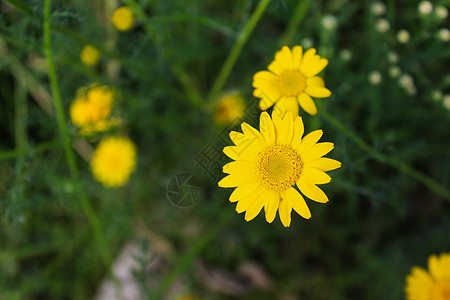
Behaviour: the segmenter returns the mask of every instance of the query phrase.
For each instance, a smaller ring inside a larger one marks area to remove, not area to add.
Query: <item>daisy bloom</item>
[[[133,11],[129,8],[125,6],[118,8],[115,10],[111,19],[112,22],[117,29],[121,31],[127,31],[131,29],[134,25],[135,21]]]
[[[298,104],[309,114],[314,115],[318,112],[311,97],[325,98],[330,96],[331,92],[326,88],[323,79],[316,75],[324,69],[328,63],[328,59],[322,58],[316,54],[316,49],[312,48],[304,53],[302,46],[296,46],[291,49],[284,45],[281,50],[276,53],[274,61],[268,66],[269,71],[261,71],[256,73],[253,78],[254,96],[261,99],[259,103],[261,110],[266,110],[270,107],[275,104],[274,110],[281,115],[290,110],[294,116],[299,114]]]
[[[216,123],[222,125],[226,125],[236,123],[240,119],[244,117],[245,113],[245,102],[242,96],[237,92],[231,92],[220,97],[215,106],[214,111],[214,116]]]
[[[332,159],[321,157],[331,151],[334,147],[333,143],[327,142],[317,143],[323,134],[322,130],[316,130],[303,137],[304,129],[302,118],[298,116],[293,116],[291,112],[287,112],[282,119],[279,114],[272,112],[272,119],[267,112],[262,112],[260,116],[260,131],[243,122],[241,126],[243,133],[231,131],[229,136],[236,146],[227,146],[222,150],[227,156],[234,160],[223,167],[223,172],[229,174],[218,183],[219,187],[230,188],[237,187],[230,196],[230,202],[238,202],[235,210],[239,213],[246,211],[244,220],[249,221],[255,218],[264,206],[265,210],[265,218],[269,224],[273,221],[278,210],[281,222],[286,227],[290,226],[292,209],[308,220],[312,215],[303,197],[294,186],[295,184],[303,195],[317,202],[324,203],[328,202],[327,195],[316,185],[331,182],[331,177],[324,172],[340,168],[341,162]]]
[[[106,86],[98,86],[92,85],[88,88],[85,87],[78,89],[76,98],[70,107],[70,116],[73,124],[80,128],[80,133],[83,135],[91,135],[98,132],[103,132],[120,123],[120,119],[116,117],[111,117],[112,108],[114,96],[112,89]]]
[[[406,278],[406,282],[405,291],[407,296],[406,300],[450,300],[450,253],[442,253],[439,257],[433,254],[428,258],[428,267],[429,271],[419,267],[413,267],[410,274]]]
[[[405,43],[409,42],[410,38],[410,35],[408,31],[404,29],[403,29],[397,32],[397,40],[401,43],[405,44]]]
[[[90,165],[94,178],[105,186],[108,187],[118,187],[126,183],[135,167],[136,161],[136,150],[132,141],[125,137],[108,137],[100,142],[95,151]]]
[[[100,52],[96,48],[91,45],[88,45],[84,46],[80,54],[80,59],[82,63],[88,66],[94,66],[99,62],[100,58]]]

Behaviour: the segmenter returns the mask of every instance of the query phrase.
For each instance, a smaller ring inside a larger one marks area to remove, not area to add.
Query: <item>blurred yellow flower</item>
[[[406,282],[405,291],[407,296],[407,300],[450,300],[450,253],[442,253],[439,257],[433,254],[428,259],[428,271],[422,268],[416,266],[412,268],[411,273],[406,278]]]
[[[225,147],[223,151],[227,156],[234,160],[223,167],[223,172],[230,174],[217,183],[221,187],[228,188],[237,187],[229,197],[230,202],[238,202],[235,210],[239,213],[246,211],[244,220],[249,221],[255,218],[264,206],[266,222],[270,223],[275,219],[277,209],[282,223],[286,227],[290,226],[292,209],[308,220],[312,215],[303,197],[294,186],[295,184],[303,194],[314,201],[322,203],[328,202],[327,195],[316,185],[330,183],[331,177],[324,172],[342,167],[339,161],[323,157],[334,148],[334,144],[329,142],[317,143],[323,134],[323,130],[316,130],[303,137],[304,129],[302,118],[298,116],[293,116],[291,112],[287,112],[282,119],[278,114],[273,111],[272,119],[266,111],[260,115],[260,132],[245,122],[241,125],[243,133],[231,131],[229,136],[236,146]]]
[[[97,86],[93,85],[88,88],[85,87],[78,89],[76,98],[70,108],[70,116],[73,124],[80,128],[80,134],[85,135],[91,135],[98,132],[103,132],[120,123],[120,119],[117,117],[111,117],[111,113],[114,95],[112,90],[106,86]]]
[[[300,46],[296,46],[291,49],[284,45],[281,50],[276,53],[274,61],[268,66],[269,71],[260,71],[255,74],[253,80],[253,86],[255,89],[253,93],[255,97],[261,98],[259,105],[262,110],[266,110],[274,104],[275,104],[274,110],[281,115],[290,110],[295,116],[299,114],[298,104],[309,114],[314,115],[318,112],[311,97],[323,98],[331,96],[331,92],[325,87],[325,83],[321,77],[315,76],[327,66],[328,60],[316,54],[316,49],[312,48],[307,51],[303,54],[303,48]]]
[[[245,111],[245,102],[242,96],[237,92],[231,92],[223,96],[218,100],[214,109],[215,122],[221,125],[226,125],[236,123],[240,119],[244,117]]]
[[[125,137],[109,137],[102,140],[95,150],[91,164],[91,168],[94,178],[107,187],[119,187],[127,182],[136,165],[136,150],[132,141]]]
[[[96,65],[99,61],[101,55],[97,48],[96,48],[91,45],[88,45],[84,46],[80,54],[80,59],[85,65],[92,66]]]
[[[118,8],[114,11],[111,21],[118,30],[123,31],[127,31],[131,29],[134,25],[135,21],[133,11],[129,8],[125,6]]]

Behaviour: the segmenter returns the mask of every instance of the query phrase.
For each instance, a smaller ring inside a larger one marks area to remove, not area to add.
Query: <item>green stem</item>
[[[296,32],[308,9],[310,2],[309,0],[305,0],[303,1],[299,1],[290,20],[288,24],[285,32],[280,40],[280,46],[287,45],[289,45],[292,41]]]
[[[37,153],[48,150],[48,149],[53,148],[60,146],[60,145],[59,141],[51,141],[49,142],[45,142],[38,145],[34,147],[29,147],[26,149],[18,149],[10,151],[0,152],[0,161],[3,160],[16,158],[25,154],[26,153]]]
[[[49,77],[54,103],[56,109],[56,113],[58,125],[67,161],[72,178],[76,178],[78,174],[77,166],[76,166],[74,153],[71,147],[70,140],[69,132],[67,128],[64,113],[63,107],[60,94],[58,87],[58,83],[54,66],[53,57],[51,47],[50,20],[50,0],[45,0],[44,11],[44,50],[47,58],[48,64],[48,69]]]
[[[48,63],[49,78],[57,116],[58,125],[61,135],[71,176],[74,181],[77,181],[78,175],[78,170],[75,161],[74,153],[70,143],[70,139],[69,132],[67,128],[64,113],[53,61],[51,46],[50,25],[50,5],[51,0],[45,0],[44,7],[44,45]],[[90,223],[104,263],[107,268],[112,260],[112,256],[110,252],[104,235],[101,228],[101,223],[94,211],[93,207],[85,195],[81,191],[80,198],[80,203],[84,212]]]
[[[256,26],[267,7],[271,0],[261,0],[255,10],[252,14],[249,20],[244,27],[240,33],[232,49],[222,67],[217,77],[212,86],[208,99],[210,106],[214,103],[215,99],[225,84],[229,76],[231,71],[237,60],[245,44]]]
[[[319,112],[322,117],[333,125],[345,135],[349,138],[358,146],[372,156],[376,161],[390,165],[398,170],[422,183],[437,194],[443,197],[448,200],[450,200],[450,191],[445,187],[437,182],[433,179],[418,171],[414,169],[408,165],[394,158],[389,157],[379,152],[373,148],[363,140],[350,130],[343,124],[323,109],[319,109]]]

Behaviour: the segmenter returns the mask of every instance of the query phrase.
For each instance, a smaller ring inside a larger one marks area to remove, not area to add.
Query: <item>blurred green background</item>
[[[425,266],[429,254],[450,251],[450,96],[448,10],[450,1],[433,1],[432,12],[419,11],[419,1],[376,1],[240,0],[218,1],[207,0],[51,1],[51,46],[65,117],[74,147],[79,176],[70,176],[54,108],[44,45],[44,1],[9,0],[0,3],[0,299],[97,299],[102,281],[113,273],[118,290],[121,284],[113,265],[128,244],[137,247],[132,275],[142,296],[128,299],[175,299],[182,294],[196,294],[202,299],[387,299],[404,299],[405,277],[414,265]],[[218,126],[214,120],[214,105],[220,94],[233,90],[242,93],[250,115],[243,118],[254,126],[258,100],[252,97],[252,76],[266,68],[282,45],[313,47],[330,62],[322,75],[333,96],[315,101],[322,113],[312,117],[301,111],[308,132],[321,127],[325,133],[322,140],[336,143],[330,156],[342,162],[344,167],[331,173],[332,182],[323,187],[331,201],[325,205],[306,200],[313,217],[306,221],[293,212],[292,226],[284,228],[278,218],[268,225],[262,213],[248,224],[228,201],[231,190],[216,187],[226,160],[219,150],[229,142],[227,134],[233,126]],[[95,82],[113,87],[116,107],[124,121],[111,132],[85,138],[76,135],[68,113],[77,89]],[[127,185],[117,189],[107,189],[93,179],[86,154],[110,133],[129,136],[137,146],[138,164]],[[175,175],[192,177],[201,192],[192,205],[173,205],[169,192]],[[135,12],[136,24],[129,32],[118,32],[109,21],[114,8],[127,4]],[[101,61],[93,68],[80,62],[80,50],[89,43],[101,50]],[[397,34],[401,29],[409,31],[408,41]],[[222,71],[228,56],[229,72]]]

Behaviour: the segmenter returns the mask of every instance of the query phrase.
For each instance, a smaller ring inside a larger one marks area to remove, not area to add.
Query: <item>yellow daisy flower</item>
[[[125,137],[108,137],[100,142],[95,151],[90,165],[94,178],[107,187],[118,187],[126,183],[135,167],[136,161],[136,150],[132,141]]]
[[[103,132],[120,123],[120,119],[116,117],[111,117],[111,113],[114,96],[113,90],[106,86],[97,86],[93,85],[88,88],[83,87],[78,90],[76,98],[70,108],[70,116],[73,124],[80,128],[80,133],[83,135],[91,135],[97,132]]]
[[[303,48],[300,46],[296,46],[291,49],[284,45],[281,50],[276,53],[274,61],[268,66],[269,71],[261,71],[256,73],[253,78],[254,96],[261,99],[259,103],[261,110],[266,110],[275,103],[274,111],[282,115],[289,110],[295,115],[299,114],[298,104],[309,114],[314,115],[317,113],[317,109],[311,97],[321,98],[328,97],[332,94],[325,86],[323,79],[316,75],[324,69],[328,65],[328,60],[316,54],[316,49],[312,48],[307,51],[303,54]]]
[[[80,59],[85,65],[90,66],[94,66],[99,62],[101,54],[100,53],[97,48],[96,48],[91,45],[85,45],[80,53]]]
[[[120,7],[115,10],[111,19],[112,22],[117,29],[121,31],[127,31],[131,29],[134,26],[135,22],[133,11],[129,8],[125,6],[121,7]]]
[[[226,125],[235,123],[245,115],[245,102],[243,98],[238,92],[233,92],[223,95],[217,102],[214,109],[215,122],[221,125]]]
[[[245,122],[241,125],[243,133],[232,131],[229,136],[236,146],[224,147],[223,152],[234,161],[227,164],[223,167],[223,172],[229,174],[217,184],[221,187],[228,188],[237,187],[230,196],[230,202],[238,202],[235,210],[239,213],[246,211],[245,220],[249,221],[255,218],[264,206],[267,223],[273,222],[277,209],[282,223],[286,228],[290,225],[292,208],[304,218],[309,219],[311,214],[302,195],[292,186],[296,185],[302,194],[314,201],[322,203],[328,202],[327,195],[316,185],[331,182],[331,177],[324,172],[340,168],[341,162],[332,159],[322,157],[331,151],[334,147],[333,143],[327,142],[317,143],[323,134],[323,130],[316,130],[303,137],[304,129],[302,118],[298,116],[295,117],[288,111],[282,119],[277,113],[272,113],[272,119],[266,111],[260,115],[260,132]]]
[[[450,300],[450,253],[442,253],[439,257],[433,254],[428,258],[428,267],[429,271],[419,267],[413,267],[410,274],[406,277],[406,284],[405,291],[407,295],[407,300]]]

